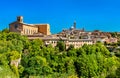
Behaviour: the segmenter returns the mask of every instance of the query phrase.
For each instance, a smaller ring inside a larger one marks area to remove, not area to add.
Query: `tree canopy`
[[[119,74],[120,70],[120,56],[117,56],[111,53],[103,44],[99,43],[98,43],[91,45],[85,45],[79,48],[75,49],[73,45],[70,46],[67,50],[63,41],[59,41],[56,47],[52,47],[51,45],[45,46],[44,45],[43,41],[39,39],[32,40],[28,40],[27,37],[21,35],[16,33],[7,32],[7,30],[3,30],[5,31],[0,32],[0,74],[2,78],[10,77],[13,78],[27,78],[31,77],[38,78],[106,78],[111,78],[109,77],[116,78],[116,77],[119,78],[120,76]]]

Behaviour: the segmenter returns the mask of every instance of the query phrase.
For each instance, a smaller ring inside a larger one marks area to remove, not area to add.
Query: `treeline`
[[[27,37],[21,35],[16,33],[9,33],[9,32],[5,30],[6,31],[0,32],[0,77],[3,78],[11,77],[12,78],[30,78],[28,77],[35,78],[93,78],[119,78],[120,76],[120,57],[115,56],[114,53],[109,52],[107,48],[102,44],[101,43],[97,43],[93,45],[84,45],[84,46],[77,49],[73,48],[75,47],[71,45],[66,51],[65,46],[65,44],[61,41],[59,41],[56,47],[52,47],[51,45],[45,46],[42,40],[37,39],[33,40],[28,40]],[[21,62],[18,61],[21,60]]]

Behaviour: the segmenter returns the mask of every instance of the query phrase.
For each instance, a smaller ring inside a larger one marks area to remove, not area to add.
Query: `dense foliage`
[[[117,78],[115,77],[119,78],[120,76],[120,57],[113,54],[102,44],[101,43],[97,43],[93,45],[84,45],[84,46],[77,49],[73,48],[75,47],[71,45],[66,51],[65,46],[65,44],[61,41],[59,41],[56,47],[52,47],[51,45],[46,46],[45,47],[43,41],[38,39],[32,40],[28,40],[27,37],[21,35],[16,33],[9,33],[9,32],[5,30],[1,32],[0,33],[0,77],[3,78],[8,78],[6,77],[15,78],[30,78],[28,77],[35,78]]]

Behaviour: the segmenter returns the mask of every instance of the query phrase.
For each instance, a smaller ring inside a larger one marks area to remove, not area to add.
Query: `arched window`
[[[30,28],[29,30],[29,35],[30,33]]]
[[[29,31],[28,33],[28,29],[26,29],[26,33],[28,36]]]
[[[25,34],[25,29],[23,29],[23,34]]]

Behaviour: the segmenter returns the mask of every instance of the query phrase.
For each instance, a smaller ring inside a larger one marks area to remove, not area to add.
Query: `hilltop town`
[[[77,23],[75,22],[74,21],[73,26],[68,29],[65,30],[65,29],[58,33],[54,34],[53,35],[50,31],[50,25],[48,24],[29,24],[22,21],[24,21],[22,16],[18,16],[16,21],[13,22],[9,24],[9,30],[5,29],[0,32],[0,77],[5,78],[9,77],[12,78],[64,78],[81,78],[79,77],[86,78],[100,78],[115,78],[119,78],[120,76],[120,36],[119,32],[104,32],[97,30],[91,31],[87,31],[83,28],[81,29],[77,29]]]
[[[0,78],[120,78],[120,9],[120,0],[1,0],[0,3],[0,11],[1,9],[0,18],[0,57]]]
[[[84,27],[83,29],[76,29],[76,22],[73,23],[73,26],[68,29],[64,30],[63,30],[60,32],[56,34],[51,34],[50,29],[50,25],[48,24],[28,24],[23,22],[23,18],[22,16],[18,16],[16,21],[9,24],[9,28],[10,32],[16,32],[22,34],[20,35],[24,35],[28,37],[28,39],[32,40],[35,39],[42,39],[44,41],[45,45],[53,44],[52,45],[53,47],[56,46],[58,41],[60,40],[64,41],[64,42],[66,46],[67,49],[70,45],[72,45],[76,48],[78,48],[84,45],[84,44],[91,45],[97,43],[95,42],[108,43],[106,44],[113,43],[117,43],[118,39],[117,37],[111,36],[113,35],[109,32],[103,32],[98,30],[90,31],[85,31]]]

